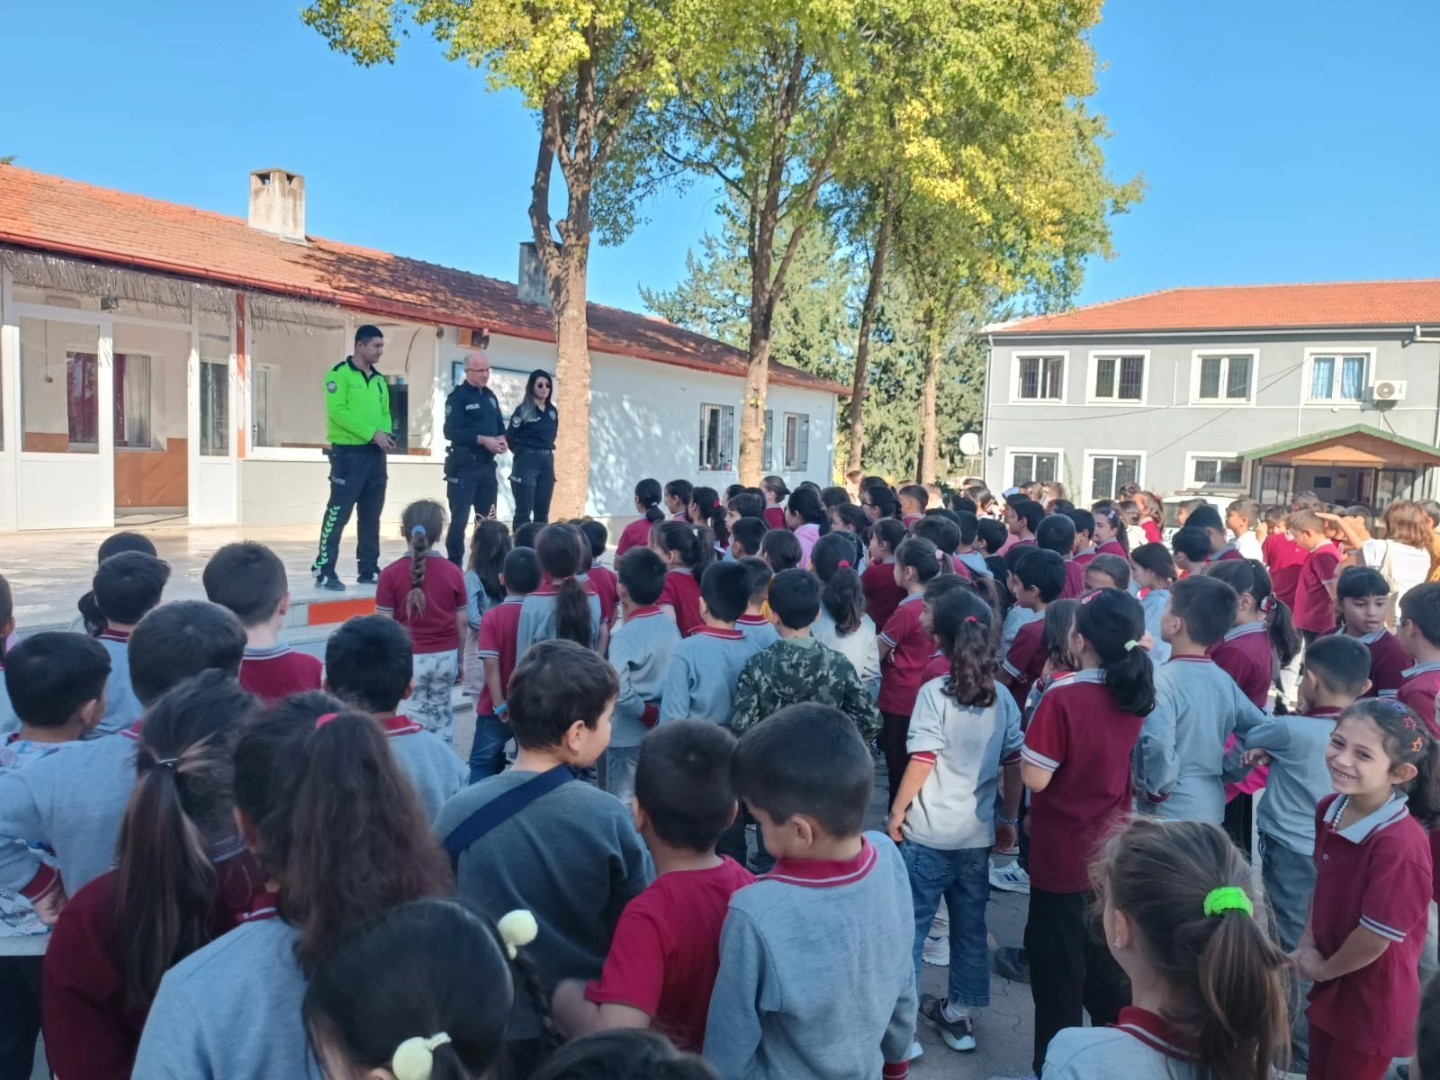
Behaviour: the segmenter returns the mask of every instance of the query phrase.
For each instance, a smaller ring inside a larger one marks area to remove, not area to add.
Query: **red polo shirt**
[[[632,522],[626,526],[622,533],[616,548],[616,559],[620,558],[632,548],[648,546],[650,534],[653,524],[649,519],[643,518]]]
[[[1335,544],[1327,542],[1308,554],[1300,570],[1294,606],[1294,622],[1297,629],[1323,634],[1333,631],[1337,626],[1336,603],[1326,587],[1337,579],[1341,552]]]
[[[1289,607],[1295,607],[1300,570],[1305,560],[1306,553],[1286,532],[1269,534],[1262,546],[1263,559],[1270,573],[1275,596]]]
[[[1112,539],[1103,543],[1096,548],[1095,554],[1106,554],[1128,559],[1128,553],[1124,547],[1116,540]]]
[[[922,626],[923,595],[918,593],[906,597],[886,623],[879,638],[893,649],[882,665],[881,691],[878,704],[882,712],[908,717],[913,710],[918,693],[925,680],[925,671],[935,652],[935,642]]]
[[[323,689],[323,664],[317,657],[295,651],[286,645],[278,645],[270,648],[254,649],[247,646],[238,678],[242,688],[267,704],[281,700],[294,694]]]
[[[376,611],[390,615],[410,631],[414,654],[430,654],[456,650],[461,644],[456,614],[466,612],[468,599],[463,573],[453,563],[432,552],[426,559],[421,589],[426,601],[424,611],[412,619],[408,609],[408,598],[412,590],[412,560],[408,556],[390,564],[380,573],[376,595]]]
[[[1130,815],[1132,794],[1132,757],[1144,719],[1118,710],[1103,683],[1104,673],[1099,669],[1089,669],[1053,683],[1034,710],[1022,752],[1023,762],[1054,774],[1046,788],[1031,795],[1030,875],[1033,887],[1054,893],[1080,893],[1090,889],[1088,870],[1090,860],[1108,836]]]
[[[603,623],[609,627],[614,625],[618,603],[618,577],[614,571],[605,566],[593,566],[586,576],[586,580],[590,588],[600,601],[601,617]]]
[[[1044,621],[1042,617],[1025,624],[1017,633],[1003,663],[1003,670],[1013,679],[1009,689],[1023,713],[1030,689],[1042,674],[1047,657],[1043,645]]]
[[[1436,695],[1440,693],[1440,662],[1420,664],[1406,669],[1402,672],[1404,679],[1397,693],[1398,699],[1414,711],[1427,725],[1433,735],[1440,739],[1440,726],[1437,726],[1435,705]]]
[[[1371,653],[1371,687],[1362,697],[1394,697],[1405,680],[1405,672],[1414,662],[1394,634],[1383,628],[1373,633],[1361,636],[1356,639],[1365,644]],[[1344,633],[1343,627],[1336,633]]]
[[[787,528],[784,508],[780,506],[776,505],[767,507],[764,512],[764,518],[771,529],[782,529]]]
[[[1424,829],[1410,814],[1401,795],[1367,817],[1338,830],[1334,827],[1347,800],[1334,794],[1320,801],[1316,817],[1315,863],[1318,872],[1310,917],[1316,948],[1325,958],[1334,954],[1357,927],[1362,927],[1390,942],[1384,953],[1371,964],[1342,977],[1314,985],[1309,994],[1308,1021],[1341,1044],[1365,1055],[1408,1058],[1414,1051],[1414,1033],[1419,1004],[1418,960],[1425,940],[1433,887],[1430,842]]]
[[[895,564],[893,560],[869,565],[861,577],[862,589],[866,599],[866,610],[876,627],[883,628],[907,594],[895,581]]]
[[[700,611],[701,587],[693,572],[685,568],[674,568],[667,573],[664,588],[656,605],[663,607],[668,606],[673,609],[677,625],[683,637],[688,637],[705,625]]]
[[[1085,567],[1093,557],[1093,553],[1089,553],[1091,558],[1082,563],[1078,557],[1066,561],[1064,565],[1065,569],[1065,583],[1059,599],[1072,599],[1082,597],[1085,591],[1084,582]]]
[[[1275,656],[1270,643],[1268,627],[1264,621],[1237,626],[1227,633],[1223,640],[1209,650],[1209,655],[1216,665],[1229,674],[1249,700],[1262,710],[1267,708],[1275,676]]]
[[[498,660],[502,693],[508,693],[508,685],[517,661],[518,627],[524,596],[508,596],[503,602],[485,613],[478,636],[477,653],[481,660],[492,658]],[[486,682],[477,703],[477,716],[492,716],[496,709]]]

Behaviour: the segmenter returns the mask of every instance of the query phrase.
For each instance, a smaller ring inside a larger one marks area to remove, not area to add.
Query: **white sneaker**
[[[950,962],[950,945],[948,936],[933,936],[927,936],[922,948],[922,959],[924,963],[936,966],[947,967]]]
[[[989,871],[989,882],[991,887],[1003,891],[1029,895],[1031,887],[1028,874],[1019,864],[1017,860],[998,866],[992,859]]]
[[[924,1047],[917,1039],[913,1039],[907,1057],[907,1061],[915,1061],[924,1055]]]

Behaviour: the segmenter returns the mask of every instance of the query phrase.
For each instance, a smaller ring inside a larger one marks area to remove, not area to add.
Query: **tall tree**
[[[314,0],[301,17],[331,44],[363,66],[393,62],[398,44],[412,25],[424,28],[446,48],[448,57],[484,69],[491,89],[515,89],[538,115],[540,130],[529,213],[537,251],[546,273],[557,345],[556,393],[567,414],[557,438],[555,512],[568,516],[584,512],[590,465],[589,422],[591,367],[588,346],[588,255],[595,232],[603,239],[621,238],[635,220],[635,205],[623,184],[614,185],[605,216],[596,214],[591,203],[610,166],[626,171],[627,133],[636,116],[673,92],[673,54],[686,19],[681,0],[537,0],[521,5],[509,0]],[[551,189],[557,161],[565,184],[565,213],[557,222],[551,210]]]

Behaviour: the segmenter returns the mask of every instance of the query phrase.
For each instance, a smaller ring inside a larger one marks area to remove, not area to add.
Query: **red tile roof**
[[[1059,314],[1027,318],[991,329],[996,336],[1016,334],[1114,333],[1122,332],[1361,327],[1408,327],[1440,324],[1440,280],[1421,280],[1173,289],[1094,305]]]
[[[0,243],[214,282],[250,290],[307,298],[373,314],[476,329],[553,343],[551,314],[541,306],[519,301],[515,284],[394,255],[312,237],[304,244],[284,241],[249,227],[245,220],[72,181],[11,166],[0,166]],[[743,377],[747,366],[745,352],[657,319],[592,303],[588,306],[591,350]],[[771,363],[772,382],[848,395],[848,388],[786,366]]]

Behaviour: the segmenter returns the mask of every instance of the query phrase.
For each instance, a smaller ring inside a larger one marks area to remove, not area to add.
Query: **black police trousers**
[[[532,520],[539,523],[547,523],[555,484],[554,451],[521,450],[516,453],[510,476],[510,483],[514,500],[514,513],[513,526],[515,530]]]
[[[495,464],[493,460],[471,463],[448,469],[447,496],[451,518],[446,541],[447,556],[452,563],[462,567],[466,551],[466,535],[472,506],[478,522],[490,516],[495,509],[498,497],[498,483]]]
[[[318,575],[332,575],[336,573],[340,540],[353,512],[357,512],[357,558],[359,575],[379,574],[379,524],[387,487],[387,464],[385,452],[374,444],[352,446],[333,446],[330,450],[330,496],[323,520],[317,557],[311,569]]]

